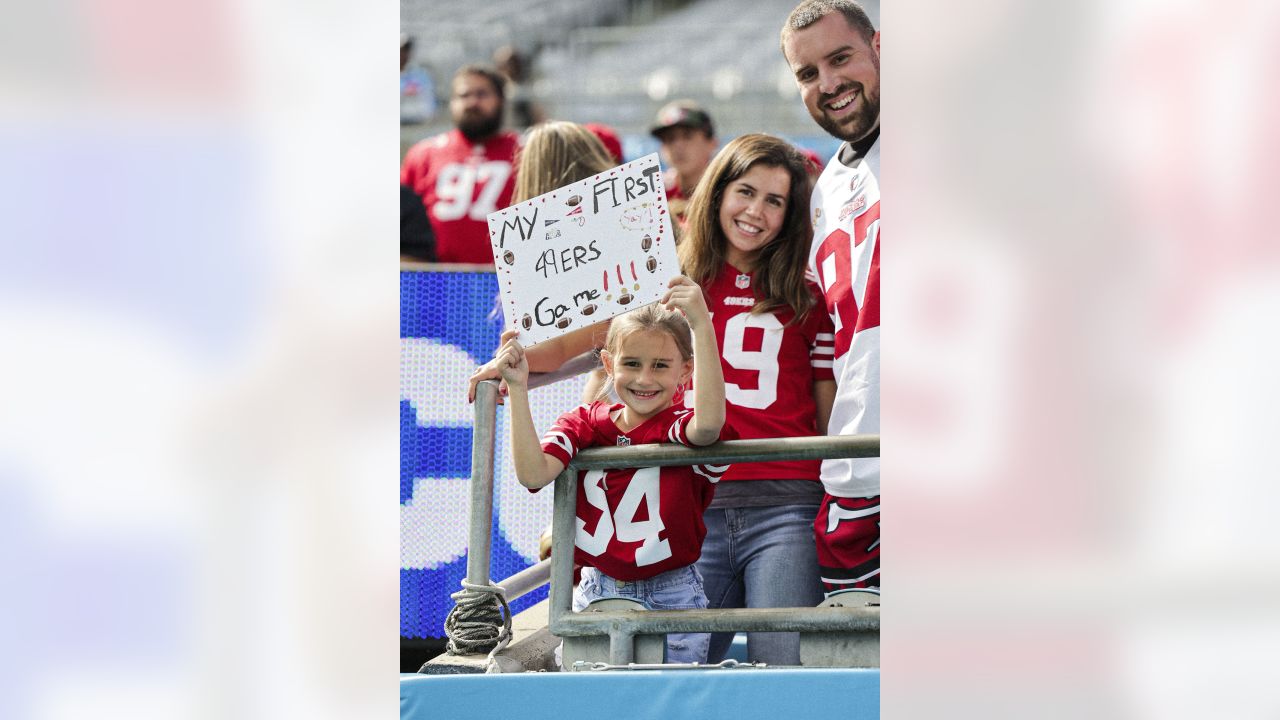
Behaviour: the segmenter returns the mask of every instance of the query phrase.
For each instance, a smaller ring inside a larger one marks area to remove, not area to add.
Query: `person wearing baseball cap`
[[[687,201],[717,150],[718,144],[710,115],[693,100],[677,100],[666,105],[658,111],[650,133],[661,142],[660,153],[667,169],[663,176],[670,211],[682,225]]]

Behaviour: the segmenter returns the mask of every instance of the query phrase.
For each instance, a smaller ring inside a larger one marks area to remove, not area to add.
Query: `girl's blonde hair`
[[[816,303],[805,281],[813,227],[809,215],[810,184],[806,159],[788,142],[767,134],[748,134],[731,141],[714,157],[694,191],[688,206],[686,224],[677,247],[681,268],[686,275],[705,289],[711,285],[726,262],[728,241],[718,220],[726,186],[744,175],[756,164],[784,169],[789,175],[787,206],[782,225],[776,237],[758,251],[752,286],[756,299],[752,313],[757,314],[788,306],[795,312],[793,323],[799,321]]]
[[[597,136],[581,125],[565,121],[550,121],[533,126],[526,133],[521,147],[517,154],[517,173],[511,204],[523,202],[561,187],[613,168],[615,163]]]
[[[665,333],[673,339],[682,361],[688,361],[694,357],[691,327],[681,312],[664,310],[660,304],[654,303],[620,315],[612,319],[602,350],[616,359],[625,339],[638,332],[648,331]],[[612,389],[612,377],[603,385],[598,396],[601,399],[607,398]]]

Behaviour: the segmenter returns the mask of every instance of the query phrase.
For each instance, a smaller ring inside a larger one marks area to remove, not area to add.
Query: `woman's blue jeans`
[[[815,607],[823,598],[812,526],[819,506],[814,503],[740,508],[710,508],[703,515],[708,530],[701,556],[696,565],[702,576],[709,608],[732,608]],[[748,660],[773,665],[799,665],[799,633],[748,633]],[[715,633],[711,636],[707,662],[714,663],[722,661],[733,639],[733,633]]]

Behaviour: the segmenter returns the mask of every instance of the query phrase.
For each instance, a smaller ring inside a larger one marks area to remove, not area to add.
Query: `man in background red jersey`
[[[682,224],[688,200],[716,152],[719,146],[710,116],[704,109],[691,100],[676,100],[660,108],[650,132],[660,143],[660,154],[666,166],[663,179],[670,212]]]
[[[417,143],[406,153],[401,170],[401,183],[410,187],[421,196],[436,237],[436,254],[439,262],[493,264],[486,219],[488,214],[509,204],[514,185],[514,157],[518,144],[518,135],[502,130],[506,79],[493,68],[483,65],[466,65],[453,77],[450,110],[455,129]]]

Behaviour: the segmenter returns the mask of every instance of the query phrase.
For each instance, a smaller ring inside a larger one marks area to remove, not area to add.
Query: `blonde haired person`
[[[517,155],[517,179],[513,194],[513,204],[523,202],[615,167],[614,160],[597,135],[582,125],[565,121],[551,121],[534,126],[526,132],[522,146]],[[539,343],[526,353],[531,372],[548,372],[558,369],[567,361],[591,349],[602,347],[609,326],[607,320]],[[476,385],[481,381],[501,378],[495,359],[478,368],[469,379],[468,402],[474,401]]]
[[[550,121],[533,126],[525,133],[522,145],[516,156],[517,164],[516,181],[511,204],[517,204],[615,167],[616,164],[597,135],[582,125],[566,121]]]

